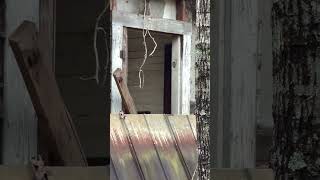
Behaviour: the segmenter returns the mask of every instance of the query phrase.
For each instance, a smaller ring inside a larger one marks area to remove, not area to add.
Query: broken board
[[[123,102],[125,113],[133,114],[137,114],[137,111],[132,97],[129,92],[129,91],[125,78],[125,74],[122,70],[118,68],[113,74],[115,80]]]
[[[9,42],[16,58],[17,63],[21,71],[27,88],[31,98],[39,120],[41,123],[46,124],[46,129],[52,142],[53,148],[57,149],[60,159],[64,165],[77,166],[86,166],[87,164],[85,156],[82,150],[78,136],[72,120],[69,115],[59,91],[56,80],[51,68],[50,69],[46,66],[46,62],[39,51],[38,42],[38,33],[36,29],[36,25],[33,23],[28,21],[24,21],[9,38]]]

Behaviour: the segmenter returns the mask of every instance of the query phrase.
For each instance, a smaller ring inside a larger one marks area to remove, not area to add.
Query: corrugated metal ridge
[[[120,180],[129,179],[127,178],[140,180],[145,179],[157,179],[178,180],[191,179],[196,169],[197,161],[197,157],[196,130],[195,132],[196,123],[195,116],[178,116],[158,114],[144,115],[132,114],[128,115],[123,119],[117,114],[110,114],[110,123],[111,131],[110,135],[111,141],[111,179]]]

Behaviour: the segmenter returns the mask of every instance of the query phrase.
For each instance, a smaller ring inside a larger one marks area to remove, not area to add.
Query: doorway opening
[[[171,114],[172,70],[172,42],[178,35],[156,32],[150,32],[154,39],[157,45],[153,55],[149,56],[142,68],[144,77],[144,84],[143,88],[140,88],[139,68],[144,60],[145,52],[145,48],[143,44],[143,31],[139,29],[128,28],[127,34],[128,38],[128,79],[127,84],[132,97],[135,103],[138,113],[147,114]],[[151,53],[155,45],[152,39],[148,36],[146,36],[146,42],[148,49],[148,55]]]

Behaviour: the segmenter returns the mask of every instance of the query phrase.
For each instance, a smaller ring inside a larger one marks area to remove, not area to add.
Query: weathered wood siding
[[[14,56],[7,41],[5,46],[4,75],[4,107],[5,105],[3,136],[3,149],[2,156],[4,164],[25,164],[29,163],[30,158],[37,154],[37,120],[30,97],[27,91],[19,69],[14,58]],[[24,20],[29,20],[39,24],[39,0],[33,0],[24,1],[16,0],[6,0],[6,27],[5,34],[7,38],[17,27]]]
[[[151,17],[161,18],[172,19],[176,19],[176,1],[174,0],[150,0],[147,6],[147,9],[146,14],[150,14]],[[116,5],[114,10],[125,13],[140,14],[144,15],[144,0],[129,0],[131,1],[125,0],[116,0]]]
[[[5,12],[6,14],[5,7],[5,0],[0,0],[0,85],[1,83],[0,90],[0,128],[2,131],[3,127],[3,84],[4,76],[3,78],[4,72],[4,59],[5,41]],[[0,149],[2,149],[2,146],[3,134],[0,134]],[[2,162],[2,158],[0,155],[0,163]],[[0,153],[1,155],[1,150]]]
[[[258,28],[258,34],[257,39],[258,43],[257,56],[257,115],[256,113],[257,119],[257,126],[265,128],[273,128],[272,107],[272,94],[273,96],[272,85],[272,36],[271,17],[272,1],[260,0],[258,2],[258,20],[257,24]]]
[[[213,117],[211,125],[211,136],[210,138],[213,158],[211,162],[213,167],[240,168],[251,168],[255,167],[256,112],[256,100],[257,40],[257,12],[258,6],[256,0],[244,0],[240,1],[226,0],[220,0],[215,3],[213,11],[214,15],[213,34],[212,36],[216,41],[213,51],[212,76],[211,80],[213,104],[211,108]]]

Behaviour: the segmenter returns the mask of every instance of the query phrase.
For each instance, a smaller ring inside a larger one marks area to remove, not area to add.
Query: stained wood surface
[[[121,69],[117,69],[113,74],[115,80],[118,88],[121,95],[123,104],[125,109],[125,113],[133,114],[137,114],[137,110],[136,110],[134,102],[131,96],[127,85],[124,79],[125,77],[124,73]]]
[[[106,167],[45,167],[48,171],[48,180],[108,180],[109,178],[109,167],[105,166]],[[28,166],[0,166],[0,175],[1,179],[8,180],[34,180],[33,175],[32,168]]]
[[[38,117],[40,121],[43,121],[47,128],[49,136],[51,137],[53,146],[56,148],[61,159],[65,165],[74,165],[83,166],[87,164],[86,159],[81,147],[78,136],[71,118],[68,113],[62,99],[52,70],[47,67],[45,61],[39,52],[38,45],[38,40],[36,27],[34,23],[25,20],[9,38],[10,45],[15,55],[18,64],[21,71]]]
[[[192,31],[192,24],[187,22],[168,19],[156,18],[147,18],[145,23],[146,27],[147,28],[152,31],[162,32],[167,33],[176,34],[180,34],[180,35],[193,32]],[[113,22],[115,22],[119,24],[121,24],[127,27],[134,28],[143,29],[144,25],[143,17],[138,15],[132,14],[128,14],[114,11],[112,14]]]

